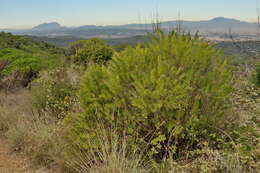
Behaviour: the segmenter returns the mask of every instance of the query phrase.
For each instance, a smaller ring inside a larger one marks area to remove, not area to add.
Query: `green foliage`
[[[1,71],[0,72],[0,76],[4,77],[9,75],[13,73],[14,72],[26,73],[30,71],[37,73],[41,70],[55,67],[56,66],[60,63],[58,59],[54,59],[41,56],[38,56],[21,50],[9,48],[7,48],[5,49],[0,50],[0,61],[6,61],[10,63]]]
[[[196,146],[202,139],[209,137],[212,131],[212,126],[216,127],[221,124],[228,106],[229,97],[231,90],[230,84],[231,74],[221,52],[199,38],[184,34],[172,32],[168,36],[159,31],[152,39],[153,41],[144,47],[138,46],[134,48],[129,48],[114,57],[107,66],[91,65],[81,81],[80,98],[83,112],[74,119],[72,115],[67,120],[73,124],[72,134],[81,145],[87,147],[85,141],[93,138],[102,123],[105,128],[116,128],[119,135],[127,134],[128,138],[139,139],[148,143],[150,152],[161,158],[170,153],[181,153],[182,149]]]
[[[31,39],[21,36],[14,36],[10,34],[4,33],[0,33],[0,86],[1,84],[1,79],[3,82],[5,78],[13,75],[14,74],[18,74],[11,80],[15,81],[21,80],[23,85],[27,86],[27,85],[32,79],[36,77],[39,72],[43,70],[48,70],[61,65],[62,61],[61,57],[63,53],[63,50],[54,47],[45,43],[32,41]]]
[[[256,83],[259,87],[260,86],[260,62],[256,64]]]
[[[0,49],[8,48],[12,48],[27,51],[25,52],[38,53],[45,53],[47,52],[51,54],[63,54],[64,52],[64,50],[60,48],[56,48],[55,46],[45,43],[46,42],[35,41],[29,38],[30,37],[12,35],[11,33],[0,32]]]
[[[40,114],[49,113],[55,117],[56,119],[60,119],[64,118],[68,111],[71,110],[76,101],[76,87],[74,86],[73,85],[69,79],[66,69],[62,68],[58,68],[60,69],[55,69],[51,71],[41,73],[39,78],[34,81],[32,85],[33,99],[33,103],[35,107],[40,113]]]
[[[99,39],[91,39],[89,40],[82,40],[74,42],[71,46],[69,50],[69,54],[72,55],[72,61],[76,64],[80,64],[85,66],[90,62],[99,63],[97,64],[102,64],[110,60],[113,54],[113,49],[109,46],[103,41]]]

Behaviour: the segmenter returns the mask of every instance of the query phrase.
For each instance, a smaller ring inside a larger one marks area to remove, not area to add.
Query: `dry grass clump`
[[[75,150],[73,154],[74,158],[70,158],[67,162],[68,166],[78,173],[146,173],[150,172],[147,160],[145,160],[144,153],[134,149],[130,150],[128,141],[127,137],[121,137],[117,136],[116,132],[112,130],[104,131],[99,137],[97,141],[88,141],[88,146],[94,146],[88,150]],[[94,147],[96,143],[100,143],[99,147]]]
[[[23,89],[18,91],[14,93],[8,93],[8,95],[2,92],[0,92],[0,133],[6,132],[7,131],[12,127],[22,123],[32,118],[33,110],[31,104],[30,92],[27,90]]]

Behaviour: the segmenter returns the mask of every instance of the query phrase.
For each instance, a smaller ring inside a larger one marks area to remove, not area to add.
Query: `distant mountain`
[[[252,23],[240,21],[235,19],[231,19],[222,17],[218,17],[211,20],[205,21],[183,21],[183,24],[184,28],[187,28],[194,31],[195,30],[202,32],[213,32],[226,33],[230,30],[232,30],[234,32],[243,34],[244,33],[255,33],[256,31],[257,25],[256,23]]]
[[[62,28],[60,24],[56,22],[53,22],[49,23],[44,23],[34,27],[34,28],[31,29],[33,30],[56,30]]]
[[[239,20],[221,17],[217,17],[210,20],[200,21],[189,21],[179,20],[171,21],[161,22],[161,27],[165,29],[172,28],[176,27],[179,23],[186,30],[192,31],[197,32],[195,31],[204,32],[208,32],[227,33],[230,29],[234,32],[241,33],[255,33],[256,31],[257,24],[256,23],[252,23],[240,21]],[[124,25],[124,27],[129,28],[135,29],[142,28],[151,29],[153,26],[153,24],[130,24],[128,25]]]
[[[48,37],[54,38],[57,37],[75,37],[84,39],[92,37],[111,38],[120,38],[146,34],[146,32],[152,30],[154,25],[152,24],[138,24],[116,25],[105,26],[87,25],[73,28],[61,26],[58,22],[53,22],[51,23],[44,23],[37,26],[31,29],[27,30],[5,30],[5,31],[20,35],[26,35]],[[255,34],[256,32],[257,24],[255,23],[246,22],[222,17],[218,17],[210,20],[198,21],[177,21],[179,20],[163,22],[161,24],[162,29],[168,30],[174,28],[179,24],[186,30],[191,32],[195,32],[199,31],[199,33],[207,35],[208,34],[223,34],[228,33],[230,29],[233,33],[240,34]]]
[[[77,27],[77,30],[92,29],[102,28],[102,26],[90,25],[85,25],[83,26]]]

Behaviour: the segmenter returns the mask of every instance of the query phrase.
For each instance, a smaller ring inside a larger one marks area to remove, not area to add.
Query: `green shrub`
[[[59,68],[51,71],[41,73],[39,78],[34,81],[32,85],[33,99],[33,104],[40,114],[49,113],[55,117],[55,118],[60,119],[64,118],[68,111],[73,109],[72,108],[76,101],[76,88],[72,83],[70,80],[66,71],[67,70],[63,68]]]
[[[256,66],[256,83],[259,87],[260,85],[260,63],[257,63]]]
[[[72,42],[69,47],[67,51],[67,55],[70,56],[72,56],[76,54],[77,50],[82,49],[83,48],[85,43],[87,40],[77,40],[79,41]]]
[[[97,64],[102,64],[110,60],[113,54],[113,49],[109,46],[103,41],[99,39],[92,39],[88,40],[82,40],[74,42],[71,46],[68,53],[72,55],[72,61],[77,64],[80,64],[85,66],[90,62],[99,63]]]
[[[102,123],[105,128],[116,128],[119,135],[127,134],[134,140],[139,139],[149,143],[149,151],[161,158],[169,153],[181,153],[182,149],[196,146],[203,138],[207,138],[211,134],[213,127],[217,127],[222,124],[231,90],[230,84],[231,74],[221,52],[205,41],[189,35],[172,32],[168,35],[158,32],[153,41],[144,47],[129,48],[114,57],[107,66],[91,65],[81,81],[80,98],[83,113],[73,118],[73,116],[68,117],[67,122],[71,123],[73,127],[72,134],[82,146],[87,147],[85,141],[94,138]]]

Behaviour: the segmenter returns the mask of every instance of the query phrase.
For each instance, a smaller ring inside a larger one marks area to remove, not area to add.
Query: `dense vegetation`
[[[103,41],[96,39],[75,42],[65,51],[41,42],[35,42],[28,38],[2,33],[0,37],[0,64],[1,80],[13,73],[25,74],[32,70],[35,74],[27,83],[29,87],[10,92],[0,96],[0,133],[9,143],[12,149],[26,154],[33,160],[36,165],[59,168],[61,173],[138,173],[209,172],[213,173],[218,172],[228,173],[259,172],[260,168],[259,137],[260,92],[259,85],[259,57],[248,58],[241,60],[234,57],[226,57],[222,51],[201,38],[184,33],[174,32],[168,34],[158,31],[151,35],[150,41],[138,46],[128,46],[116,51]]]
[[[5,78],[6,79],[13,83],[20,81],[25,86],[34,78],[36,77],[41,70],[51,69],[58,66],[56,65],[61,65],[62,60],[62,56],[65,52],[63,50],[47,44],[42,42],[37,42],[25,37],[19,36],[14,36],[8,33],[0,33],[0,78],[3,82]],[[4,82],[1,84],[4,85]]]
[[[95,39],[85,40],[80,40],[73,43],[71,45],[68,52],[71,57],[72,62],[78,65],[81,65],[86,66],[90,63],[104,64],[106,62],[111,59],[111,58],[113,54],[113,49],[104,42],[104,41],[97,39],[93,38]]]
[[[256,64],[256,83],[259,87],[260,86],[260,62]]]
[[[55,45],[58,47],[69,47],[71,43],[75,42],[79,40],[85,40],[83,39],[78,37],[66,36],[61,36],[53,38],[48,37],[30,36],[33,40],[39,41],[43,41],[47,43]],[[124,38],[126,37],[118,38],[108,38],[104,39],[108,44],[116,47],[119,46],[121,47],[123,45],[134,45],[143,42],[147,42],[149,37],[141,35],[139,36],[135,36]]]
[[[230,82],[231,76],[225,61],[221,53],[198,38],[194,38],[174,32],[167,36],[162,33],[158,33],[153,42],[144,47],[129,48],[113,58],[113,60],[106,66],[92,65],[83,76],[79,95],[82,107],[84,111],[79,117],[75,126],[76,130],[75,135],[80,138],[91,135],[93,129],[99,129],[100,123],[104,123],[104,128],[117,128],[117,134],[123,135],[123,133],[127,134],[128,138],[137,136],[141,139],[151,144],[150,151],[162,155],[176,152],[177,153],[183,152],[183,148],[195,147],[202,138],[207,138],[207,134],[201,135],[204,131],[223,123],[222,118],[225,114],[231,89]],[[82,144],[84,145],[86,139],[82,138]]]
[[[32,102],[35,108],[39,113],[39,114],[43,114],[47,112],[51,115],[55,117],[52,117],[56,119],[61,119],[65,117],[68,112],[76,101],[76,87],[69,79],[69,75],[64,68],[56,68],[56,69],[49,71],[42,72],[38,78],[38,79],[34,80],[33,84],[32,85],[32,91],[33,95]]]

